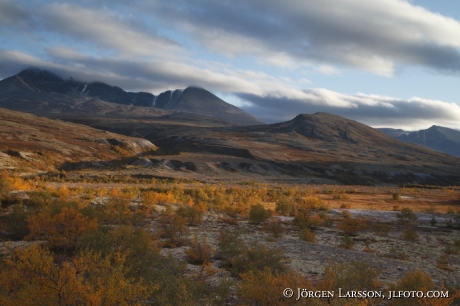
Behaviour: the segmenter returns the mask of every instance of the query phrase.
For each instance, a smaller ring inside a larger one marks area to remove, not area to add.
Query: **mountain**
[[[159,95],[157,100],[155,102],[155,107],[161,108],[165,110],[192,113],[202,115],[242,125],[250,125],[265,124],[238,108],[222,100],[205,89],[194,87],[189,87],[184,90],[168,91]]]
[[[226,121],[230,123],[244,125],[255,125],[263,123],[240,109],[222,100],[205,89],[190,87],[183,90],[167,91],[157,96],[144,92],[133,93],[124,91],[123,89],[100,82],[92,82],[88,83],[77,81],[71,78],[66,80],[51,72],[37,69],[26,69],[16,75],[0,81],[0,102],[0,106],[23,111],[27,111],[27,107],[19,109],[17,105],[26,100],[30,101],[38,98],[44,101],[49,100],[54,101],[58,99],[61,113],[67,111],[61,107],[70,104],[79,104],[78,101],[87,101],[91,99],[136,107],[149,107],[158,110],[165,110],[162,115],[172,112],[187,112]],[[29,112],[37,113],[36,105],[28,105]],[[99,103],[100,108],[106,107],[111,108],[110,106]]]
[[[386,129],[378,129],[381,131],[404,142],[417,144],[448,154],[460,157],[460,131],[448,128],[437,126],[435,125],[427,129],[411,132],[402,131],[402,130]]]
[[[118,87],[109,85],[101,82],[95,82],[87,83],[76,81],[71,78],[69,80],[65,80],[59,76],[51,72],[37,69],[27,69],[14,76],[5,79],[0,82],[0,92],[4,93],[23,92],[48,93],[56,93],[70,95],[84,95],[90,97],[97,98],[104,101],[121,104],[141,106],[152,106],[154,97],[151,93],[140,92],[138,93],[127,92]]]
[[[376,129],[392,137],[396,138],[404,134],[410,133],[406,131],[401,129],[385,128],[378,128]]]
[[[286,122],[271,124],[240,125],[243,119],[251,120],[242,112],[203,89],[192,87],[182,90],[169,91],[154,97],[153,103],[157,107],[146,107],[108,102],[87,94],[88,84],[81,89],[75,80],[65,80],[50,73],[38,71],[33,71],[0,81],[0,106],[29,112],[56,119],[63,119],[72,123],[35,117],[25,114],[13,123],[2,118],[0,138],[0,150],[21,156],[20,148],[27,148],[26,153],[44,152],[49,142],[52,148],[53,162],[61,161],[61,170],[72,171],[85,169],[96,174],[117,171],[124,175],[141,175],[145,177],[169,177],[194,179],[217,182],[247,180],[310,184],[342,184],[361,185],[384,184],[407,184],[451,185],[460,184],[460,158],[444,154],[419,145],[403,142],[373,128],[349,119],[325,113],[302,114]],[[114,156],[126,154],[132,136],[141,138],[160,149],[153,153],[143,154],[138,161]],[[111,167],[94,166],[86,161],[112,155]],[[99,130],[84,130],[82,124]],[[38,123],[29,128],[29,121]],[[120,138],[120,134],[129,137],[125,140]],[[197,109],[204,114],[191,113]],[[22,133],[21,121],[26,129]]]
[[[280,179],[311,183],[378,184],[418,183],[447,185],[460,183],[460,159],[440,153],[424,147],[400,141],[366,125],[341,117],[325,113],[299,115],[287,122],[265,125],[245,126],[223,125],[218,121],[202,121],[198,116],[195,121],[188,118],[174,118],[177,114],[161,116],[141,123],[124,118],[99,118],[76,119],[77,122],[118,133],[146,138],[166,152],[159,160],[179,165],[194,165],[185,172],[179,167],[170,167],[175,170],[167,175],[187,175],[202,179],[226,179],[235,178]]]

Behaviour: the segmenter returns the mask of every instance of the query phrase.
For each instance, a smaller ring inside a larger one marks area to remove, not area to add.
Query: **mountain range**
[[[400,184],[404,183],[449,185],[460,184],[460,158],[437,152],[422,146],[401,141],[382,132],[352,120],[325,113],[301,114],[289,121],[275,124],[264,124],[243,111],[221,100],[210,92],[200,88],[190,87],[183,90],[167,91],[157,96],[146,93],[129,93],[120,88],[98,82],[88,83],[66,80],[50,72],[30,69],[0,81],[0,107],[50,118],[43,124],[43,118],[30,115],[24,120],[17,119],[14,124],[19,140],[9,141],[7,134],[0,134],[0,151],[19,151],[24,148],[30,151],[38,141],[42,149],[46,151],[46,139],[60,139],[54,143],[65,142],[62,138],[65,134],[54,135],[52,128],[35,138],[26,136],[37,126],[57,126],[56,130],[73,130],[76,134],[69,134],[69,143],[84,151],[96,143],[105,143],[104,153],[90,154],[84,158],[107,160],[121,152],[126,154],[125,145],[120,147],[120,143],[137,143],[141,138],[159,148],[154,154],[152,148],[137,152],[134,159],[118,159],[117,170],[132,173],[131,166],[142,167],[135,172],[151,176],[162,176],[220,181],[255,179],[259,181],[270,180],[280,182],[364,184]],[[62,165],[62,170],[91,168],[87,161],[71,160]],[[111,133],[109,138],[99,135],[94,139],[92,130],[84,130],[81,126],[87,126]],[[68,121],[65,128],[56,119]],[[85,143],[78,139],[93,139]],[[21,113],[14,113],[21,118]]]
[[[460,157],[460,131],[435,125],[427,129],[411,132],[398,129],[383,128],[377,129],[388,135],[405,142],[422,145],[431,149],[455,156]]]
[[[152,107],[156,110],[165,110],[173,112],[185,112],[208,116],[235,124],[245,125],[264,124],[262,122],[231,104],[227,103],[205,89],[194,87],[189,87],[183,90],[166,91],[157,96],[146,92],[127,92],[117,86],[113,86],[100,82],[85,82],[77,81],[72,78],[66,80],[52,72],[36,69],[27,69],[14,76],[5,79],[0,82],[0,91],[4,97],[0,100],[10,100],[10,108],[22,100],[27,100],[39,98],[54,101],[59,99],[60,104],[75,104],[79,105],[78,101],[94,103],[95,100],[130,106]],[[28,111],[25,109],[19,109],[15,106],[17,110]],[[83,108],[77,106],[80,110]]]

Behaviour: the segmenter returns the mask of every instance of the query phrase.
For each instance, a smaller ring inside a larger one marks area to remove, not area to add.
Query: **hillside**
[[[268,125],[248,126],[239,126],[223,125],[219,122],[180,120],[172,115],[168,115],[140,123],[133,120],[114,118],[103,120],[93,119],[79,122],[118,133],[140,136],[146,138],[166,152],[180,155],[164,155],[154,159],[159,162],[157,170],[170,163],[168,175],[187,176],[210,179],[226,179],[241,177],[260,179],[298,180],[305,182],[339,182],[347,184],[374,184],[417,183],[450,185],[460,181],[460,159],[437,152],[421,146],[402,142],[361,123],[341,117],[324,113],[319,113],[311,115],[302,114],[287,122]]]
[[[145,139],[135,138],[99,130],[87,126],[40,117],[33,115],[0,108],[0,168],[18,167],[22,162],[27,168],[35,170],[40,169],[51,170],[65,162],[86,162],[112,160],[158,149],[152,143]]]

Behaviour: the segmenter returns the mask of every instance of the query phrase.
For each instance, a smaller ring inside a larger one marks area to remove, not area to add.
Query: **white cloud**
[[[93,9],[89,9],[69,4],[53,4],[40,10],[39,14],[45,26],[50,30],[68,36],[74,37],[78,39],[111,49],[116,54],[122,54],[126,57],[139,56],[145,56],[149,57],[161,55],[165,57],[168,55],[178,57],[180,52],[184,51],[177,43],[167,38],[152,32],[152,29],[134,24],[134,19],[120,16],[111,11],[103,9],[99,10]]]
[[[321,65],[316,68],[316,70],[319,72],[325,75],[338,75],[340,74],[340,70],[333,66],[329,65]]]
[[[291,0],[287,2],[280,0],[242,0],[226,1],[202,0],[198,3],[181,0],[172,0],[161,4],[157,3],[150,13],[181,30],[191,35],[212,51],[231,56],[248,54],[254,56],[259,60],[275,63],[282,56],[281,65],[286,66],[319,63],[326,65],[346,65],[386,76],[393,76],[397,65],[419,65],[442,71],[460,71],[460,56],[458,50],[460,46],[460,22],[411,4],[403,0],[382,0],[377,2],[365,0]]]

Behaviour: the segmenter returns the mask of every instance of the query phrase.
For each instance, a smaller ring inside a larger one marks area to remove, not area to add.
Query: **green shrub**
[[[265,230],[271,234],[274,238],[278,238],[283,235],[286,230],[282,223],[281,222],[277,220],[278,221],[274,221],[268,222],[264,228]]]
[[[415,227],[410,225],[406,225],[402,234],[402,238],[407,241],[414,241],[418,239],[418,234]]]
[[[231,264],[229,268],[229,271],[236,275],[253,271],[262,271],[266,268],[270,269],[273,272],[282,272],[286,270],[285,266],[282,262],[283,258],[283,254],[281,250],[277,248],[270,249],[265,246],[257,244],[255,246],[247,248],[245,252],[233,258],[230,262]]]
[[[241,232],[235,231],[230,232],[228,231],[222,231],[218,239],[218,253],[221,258],[227,263],[229,263],[231,259],[245,252],[246,248],[242,241],[239,237]]]
[[[397,216],[397,219],[398,217],[400,223],[404,225],[415,225],[418,219],[415,213],[409,208],[403,208]]]
[[[349,262],[351,263],[333,264],[326,266],[325,271],[325,278],[322,285],[322,290],[336,290],[340,287],[343,291],[362,290],[373,290],[378,289],[381,285],[377,278],[380,272],[370,267],[366,262]]]
[[[394,193],[393,192],[392,198],[393,200],[398,201],[401,199],[401,194],[398,192]]]
[[[5,178],[0,178],[0,206],[2,205],[2,201],[9,195],[10,191],[10,185],[9,181]]]
[[[266,221],[271,217],[272,213],[272,211],[268,209],[265,209],[263,205],[259,204],[255,205],[251,205],[249,213],[249,219],[250,223],[255,224],[259,224]]]
[[[186,237],[188,233],[188,229],[186,227],[187,222],[186,219],[173,213],[169,214],[165,214],[159,218],[160,226],[160,233],[161,237],[167,239],[167,240],[164,244],[165,247],[172,247],[172,248],[183,245],[186,241]]]
[[[306,228],[301,231],[301,239],[309,242],[314,243],[316,242],[316,236],[315,232],[309,229],[310,228]]]
[[[275,211],[282,215],[289,216],[293,214],[293,210],[294,206],[287,198],[282,198],[276,202],[276,206]]]
[[[27,218],[32,214],[26,210],[22,205],[14,205],[12,212],[4,217],[4,221],[9,236],[14,240],[23,240],[25,236],[26,236],[30,233],[27,221]]]
[[[342,243],[338,246],[341,248],[347,249],[349,250],[353,249],[354,243],[353,239],[348,235],[346,234],[342,239]]]
[[[185,251],[188,261],[193,264],[204,264],[208,262],[211,258],[214,252],[213,248],[207,243],[206,235],[202,237],[201,241],[198,240],[198,236],[196,235],[195,234],[191,247]]]
[[[393,247],[391,247],[388,253],[387,253],[382,256],[389,258],[403,260],[409,260],[409,256],[402,251],[401,249],[397,249]]]
[[[203,212],[192,206],[182,206],[177,209],[176,213],[187,220],[189,225],[196,225],[202,222]]]

